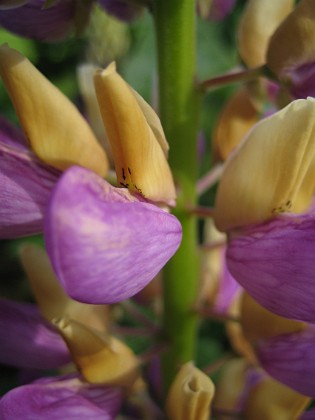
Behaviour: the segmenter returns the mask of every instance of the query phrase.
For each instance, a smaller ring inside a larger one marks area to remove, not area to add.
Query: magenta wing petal
[[[246,229],[240,236],[232,236],[227,252],[228,268],[234,277],[255,300],[270,311],[282,316],[293,319],[315,323],[315,285],[314,281],[315,265],[315,213],[309,213],[302,215],[287,215],[269,222]]]
[[[6,10],[0,10],[0,25],[6,29],[21,36],[42,41],[55,41],[63,39],[73,27],[76,9],[76,0],[67,0],[57,1],[50,7],[44,9],[45,0],[30,0],[20,7]]]
[[[0,238],[5,239],[9,239],[34,234],[43,231],[43,216],[51,190],[59,176],[59,172],[43,164],[30,152],[25,148],[19,138],[17,142],[9,136],[15,133],[15,129],[7,124],[5,126],[1,124],[0,129],[0,199],[1,203],[0,210]]]
[[[301,393],[314,398],[315,396],[315,330],[314,326],[309,326],[306,330],[298,333],[280,335],[266,340],[259,345],[257,352],[259,360],[264,369],[274,378]]]
[[[36,369],[52,369],[63,365],[71,361],[69,352],[64,342],[59,334],[55,331],[44,321],[35,305],[4,300],[0,300],[0,334],[1,340],[0,363],[23,368]]]
[[[181,241],[181,226],[176,218],[152,204],[140,201],[133,197],[124,189],[115,188],[94,173],[79,167],[71,167],[63,175],[53,191],[46,217],[45,228],[46,245],[55,271],[63,287],[72,298],[84,302],[97,304],[118,302],[134,295],[150,282],[176,251]]]
[[[112,420],[116,418],[122,402],[122,391],[117,388],[108,388],[100,386],[95,386],[82,382],[79,378],[60,377],[58,378],[50,378],[37,381],[31,384],[16,388],[7,393],[2,399],[0,403],[0,417],[4,420],[13,420],[17,419],[34,420],[38,419],[53,420],[67,419],[68,420],[85,420],[89,419]]]

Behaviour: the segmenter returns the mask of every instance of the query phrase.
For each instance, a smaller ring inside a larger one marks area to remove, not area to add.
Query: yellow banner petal
[[[0,74],[9,94],[25,134],[33,151],[44,162],[61,170],[65,170],[70,166],[76,164],[88,168],[102,176],[106,175],[108,167],[107,157],[103,149],[99,144],[87,123],[73,104],[32,65],[30,61],[14,49],[10,49],[6,44],[0,47]]]
[[[94,79],[96,88],[96,92],[108,138],[112,147],[118,183],[119,186],[128,188],[132,191],[136,192],[153,201],[174,204],[176,194],[172,176],[165,154],[167,146],[158,118],[153,116],[153,110],[149,110],[149,105],[132,90],[116,71],[115,63],[111,63],[105,70],[97,72]]]
[[[216,197],[215,212],[215,221],[219,230],[226,231],[254,223],[258,223],[273,218],[281,213],[290,211],[298,213],[307,209],[311,202],[313,196],[315,183],[315,100],[309,99],[294,101],[285,108],[270,117],[263,120],[254,127],[231,156],[226,163]]]
[[[288,15],[293,8],[294,2],[293,0],[248,0],[240,22],[237,35],[239,52],[243,60],[248,67],[257,67],[266,63],[266,53],[270,37],[284,18]]]

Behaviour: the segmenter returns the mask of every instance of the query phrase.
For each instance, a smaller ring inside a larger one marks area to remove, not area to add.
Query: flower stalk
[[[192,309],[196,299],[198,286],[197,228],[196,217],[185,210],[196,206],[197,198],[196,184],[197,180],[197,141],[199,98],[200,94],[197,90],[195,80],[195,0],[160,0],[155,2],[154,12],[158,58],[159,86],[159,104],[161,121],[170,147],[169,162],[173,172],[178,191],[177,207],[173,212],[181,222],[183,233],[183,238],[180,248],[174,257],[164,269],[164,323],[163,328],[166,338],[170,344],[170,349],[165,352],[162,362],[163,370],[164,392],[168,389],[179,367],[184,363],[194,358],[197,325],[198,317]]]

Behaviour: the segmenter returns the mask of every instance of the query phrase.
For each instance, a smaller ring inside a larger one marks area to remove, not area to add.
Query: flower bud
[[[249,0],[242,16],[238,30],[238,46],[241,57],[248,67],[257,67],[266,63],[266,53],[270,37],[281,22],[290,12],[292,10],[294,1],[290,0]]]
[[[170,169],[166,157],[168,146],[158,117],[152,109],[120,76],[116,71],[115,63],[111,63],[104,71],[99,70],[94,77],[96,92],[107,134],[112,147],[118,183],[119,186],[128,188],[135,193],[139,193],[150,200],[158,202],[162,202],[172,205],[176,197],[175,189]]]
[[[87,123],[72,103],[35,68],[25,57],[15,50],[3,45],[0,49],[0,74],[9,94],[23,129],[32,149],[39,158],[46,163],[61,170],[65,169],[75,164],[88,168],[102,176],[106,174],[108,166],[107,159],[104,151],[97,141]]]
[[[117,339],[113,337],[102,334],[92,328],[88,328],[82,324],[68,318],[60,318],[53,321],[65,340],[71,354],[74,362],[85,379],[91,383],[127,387],[132,386],[139,375],[138,364],[138,360],[129,347]]]
[[[188,362],[181,367],[172,384],[166,399],[166,412],[170,420],[180,420],[184,419],[189,420],[205,420],[209,418],[210,411],[210,407],[214,394],[214,384],[208,376],[194,366],[192,362]]]

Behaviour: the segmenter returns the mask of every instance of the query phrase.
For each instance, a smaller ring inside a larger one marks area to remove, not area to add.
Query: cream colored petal
[[[237,35],[239,52],[243,60],[248,67],[257,67],[266,63],[266,53],[270,37],[284,18],[293,10],[294,0],[248,0],[239,25]]]
[[[229,100],[218,119],[213,140],[213,145],[215,153],[220,159],[225,160],[231,152],[240,142],[245,135],[254,124],[258,122],[259,117],[258,112],[254,105],[247,87],[243,87],[235,92]]]
[[[107,157],[104,151],[97,141],[85,120],[71,102],[34,67],[25,57],[15,50],[4,45],[0,47],[0,74],[9,94],[23,129],[32,149],[42,161],[63,171],[73,164],[80,165],[92,170],[102,176],[106,175],[108,167]]]
[[[267,377],[253,388],[249,394],[244,410],[244,418],[248,420],[256,419],[254,420],[294,420],[299,418],[311,400],[311,398],[304,396],[275,380],[269,377]]]
[[[92,327],[100,331],[106,331],[108,326],[109,318],[109,307],[105,305],[97,305],[87,304],[75,301],[68,297],[57,280],[46,252],[42,248],[29,244],[25,244],[20,250],[20,256],[23,267],[26,272],[32,288],[35,297],[43,317],[49,321],[57,317],[66,316],[87,326]]]
[[[294,101],[285,108],[256,125],[245,138],[236,151],[230,157],[226,163],[221,180],[216,198],[215,213],[215,221],[219,230],[226,231],[253,223],[263,222],[283,212],[290,211],[297,213],[304,211],[309,206],[314,192],[315,180],[315,100],[309,99]]]
[[[170,420],[208,420],[210,413],[210,408],[215,390],[214,385],[210,378],[192,364],[192,362],[188,362],[181,367],[172,384],[166,399],[166,412]]]
[[[288,69],[302,65],[310,62],[314,62],[315,54],[315,11],[314,0],[301,0],[298,4],[293,12],[285,19],[271,38],[267,54],[267,64],[273,72],[279,76]]]
[[[153,201],[173,204],[176,197],[175,189],[171,172],[163,150],[160,144],[162,134],[160,133],[158,141],[155,134],[159,130],[156,121],[148,111],[148,106],[143,104],[124,80],[116,72],[115,64],[111,63],[105,70],[97,72],[94,79],[96,88],[96,92],[107,134],[112,147],[118,183],[119,186],[125,187]],[[145,118],[149,115],[149,122]]]
[[[272,313],[261,306],[244,291],[242,298],[241,305],[241,324],[245,336],[250,342],[254,344],[260,341],[274,336],[296,332],[304,330],[306,328],[306,324],[279,316]]]
[[[102,334],[92,328],[88,328],[82,324],[68,318],[60,318],[53,321],[65,340],[73,359],[83,377],[90,383],[128,387],[132,386],[139,376],[138,360],[130,348],[116,338]]]

